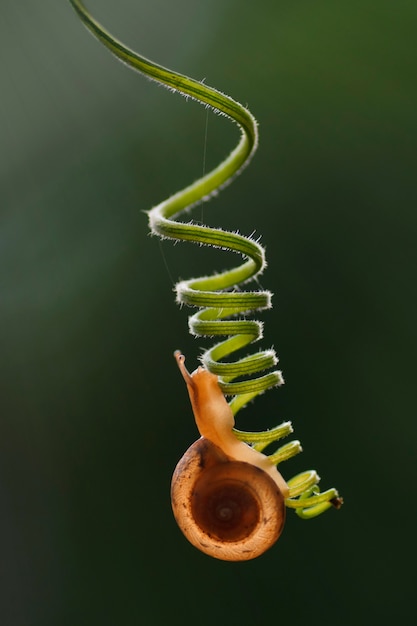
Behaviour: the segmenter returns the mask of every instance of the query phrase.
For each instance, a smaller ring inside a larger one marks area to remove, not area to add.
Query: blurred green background
[[[222,563],[202,555],[185,541],[172,519],[168,492],[174,464],[197,436],[185,388],[171,355],[181,347],[192,370],[203,343],[187,335],[187,311],[177,309],[172,291],[174,280],[225,267],[235,260],[221,253],[150,239],[144,211],[202,174],[206,135],[206,167],[212,166],[236,144],[237,132],[231,123],[152,84],[119,64],[84,30],[67,1],[2,0],[0,15],[0,157],[1,161],[0,260],[0,623],[5,626],[212,624],[306,623],[347,625],[413,623],[415,588],[416,465],[415,374],[416,336],[416,2],[258,0],[256,4],[239,0],[90,0],[89,9],[119,38],[159,62],[212,84],[250,107],[260,123],[260,151],[248,170],[213,202],[194,213],[210,224],[261,235],[270,263],[261,283],[275,292],[273,311],[266,313],[264,346],[275,345],[287,383],[284,389],[269,392],[244,411],[238,425],[242,428],[263,428],[291,418],[305,453],[281,467],[287,477],[312,466],[320,472],[323,487],[337,486],[345,499],[345,508],[306,523],[289,513],[283,537],[264,557],[244,564]]]

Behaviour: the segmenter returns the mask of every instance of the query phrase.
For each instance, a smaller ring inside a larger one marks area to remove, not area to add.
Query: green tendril
[[[153,80],[226,116],[239,126],[241,135],[237,146],[217,167],[193,183],[162,202],[148,212],[149,224],[152,233],[164,238],[187,241],[235,252],[244,258],[243,263],[235,268],[216,274],[182,281],[175,286],[177,303],[199,308],[198,312],[189,317],[189,329],[194,336],[227,337],[203,353],[201,360],[204,367],[219,377],[219,384],[224,394],[231,397],[230,405],[234,415],[259,394],[284,382],[280,371],[275,368],[278,360],[274,350],[264,350],[231,362],[224,360],[234,353],[259,340],[262,336],[263,324],[258,321],[245,318],[247,314],[271,308],[271,293],[267,291],[241,291],[242,285],[260,276],[266,267],[264,248],[252,238],[235,233],[177,220],[181,213],[208,199],[229,183],[247,166],[257,147],[258,140],[257,123],[250,111],[228,96],[205,84],[159,65],[130,49],[107,32],[89,13],[80,0],[69,0],[84,24],[100,42],[124,63]],[[300,517],[307,519],[320,514],[332,506],[340,508],[342,500],[334,488],[320,494],[318,486],[319,478],[315,471],[308,471],[298,475],[288,481],[289,493],[286,504],[289,508],[293,508]],[[250,432],[234,430],[236,437],[260,451],[291,433],[291,424],[287,422],[268,431]],[[267,457],[276,465],[302,452],[299,441],[293,441],[282,446]]]

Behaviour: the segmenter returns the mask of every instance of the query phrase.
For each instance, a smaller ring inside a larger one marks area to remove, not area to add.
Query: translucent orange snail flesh
[[[237,439],[233,432],[234,422],[232,411],[219,386],[217,376],[201,366],[191,374],[186,369],[183,355],[176,351],[175,356],[188,390],[196,423],[201,436],[185,453],[174,471],[171,487],[171,499],[174,516],[182,532],[193,545],[210,556],[227,561],[240,561],[252,559],[262,554],[276,542],[283,530],[285,519],[285,499],[290,491],[284,479],[268,458],[245,443]]]

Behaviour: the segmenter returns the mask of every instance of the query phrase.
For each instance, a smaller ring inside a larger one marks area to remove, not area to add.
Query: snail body
[[[237,439],[233,433],[234,419],[232,412],[218,384],[216,375],[201,367],[191,374],[185,368],[183,355],[176,353],[177,363],[186,382],[196,422],[201,438],[191,445],[177,465],[172,478],[171,497],[173,512],[179,527],[190,542],[206,554],[222,560],[237,561],[253,559],[263,553],[274,544],[282,532],[285,520],[285,499],[288,494],[288,486],[276,468],[266,456]]]

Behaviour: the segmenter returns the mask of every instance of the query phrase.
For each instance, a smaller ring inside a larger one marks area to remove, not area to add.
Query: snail
[[[185,367],[185,357],[178,350],[175,355],[179,368],[186,383],[195,419],[201,438],[189,447],[177,465],[171,482],[171,499],[174,516],[182,532],[192,544],[203,552],[218,559],[229,561],[241,561],[256,558],[272,546],[282,533],[285,520],[285,499],[289,493],[288,485],[276,468],[266,456],[236,438],[233,432],[234,416],[218,384],[218,376],[200,366],[191,375]]]

